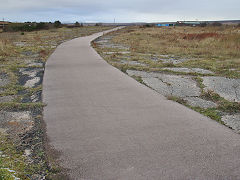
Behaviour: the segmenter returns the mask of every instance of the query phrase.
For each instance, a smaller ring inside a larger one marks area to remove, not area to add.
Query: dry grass
[[[62,41],[67,40],[78,37],[83,36],[89,35],[93,33],[105,30],[111,28],[109,27],[105,27],[97,26],[99,27],[92,26],[94,27],[87,27],[75,28],[71,29],[65,28],[46,30],[30,32],[26,32],[22,33],[18,32],[9,33],[11,32],[0,33],[0,59],[3,60],[8,60],[10,56],[11,57],[15,57],[20,55],[21,51],[25,51],[29,50],[40,53],[41,52],[45,51],[44,54],[45,54],[42,60],[46,60],[46,56],[50,54],[51,50],[55,49],[54,45],[55,46],[62,42]],[[27,45],[23,47],[16,46],[15,42],[21,42],[25,44]]]
[[[160,28],[154,27],[150,28],[132,27],[125,28],[118,32],[117,36],[114,36],[112,41],[117,44],[121,44],[130,47],[131,53],[139,53],[161,55],[169,55],[180,58],[194,59],[194,61],[188,61],[176,66],[189,67],[200,67],[214,71],[216,74],[235,78],[240,77],[239,71],[240,71],[240,27],[222,26],[224,27],[174,27]],[[234,69],[234,71],[230,70]]]
[[[210,58],[217,57],[222,59],[227,58],[240,58],[240,28],[226,27],[179,27],[157,28],[143,28],[135,27],[133,28],[123,29],[121,35],[116,36],[114,39],[115,42],[122,43],[130,46],[133,51],[139,52],[159,54],[170,54],[182,56],[193,57],[199,57]]]
[[[20,84],[19,75],[19,68],[28,67],[28,63],[38,62],[40,61],[45,62],[48,57],[61,42],[72,39],[76,37],[84,36],[112,28],[113,27],[103,27],[100,26],[96,27],[85,27],[69,29],[65,28],[55,29],[40,31],[20,33],[21,32],[7,33],[0,33],[0,75],[6,75],[10,82],[5,86],[0,87],[0,96],[13,96],[15,100],[10,100],[10,102],[0,102],[0,111],[20,111],[36,109],[42,109],[43,105],[41,102],[22,102],[23,97],[30,96],[35,92],[41,91],[42,87],[41,85],[35,88],[27,88]],[[46,167],[45,161],[43,157],[44,153],[40,147],[33,153],[37,153],[36,158],[41,159],[40,163],[31,162],[23,155],[24,153],[13,143],[6,137],[0,134],[0,179],[15,179],[11,170],[13,170],[17,173],[15,175],[21,179],[31,179],[27,176],[40,173],[49,174],[54,173],[52,169],[49,173],[49,167]],[[13,131],[7,133],[11,138],[19,135]],[[38,133],[38,130],[36,119],[34,122],[36,127],[33,131],[37,134],[40,134],[40,129]],[[19,126],[19,123],[11,123],[10,126]],[[34,136],[34,139],[39,138]],[[30,67],[39,68],[32,66]],[[24,139],[24,144],[26,143]]]

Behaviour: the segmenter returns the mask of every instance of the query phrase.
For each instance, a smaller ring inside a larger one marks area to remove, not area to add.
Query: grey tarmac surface
[[[50,143],[56,150],[61,152],[60,159],[61,166],[68,169],[70,179],[77,180],[235,180],[240,179],[240,135],[228,128],[181,105],[171,101],[149,88],[141,84],[105,62],[90,46],[91,41],[104,33],[98,33],[87,37],[78,38],[61,44],[47,61],[43,84],[43,101],[48,104],[44,109],[44,118]]]

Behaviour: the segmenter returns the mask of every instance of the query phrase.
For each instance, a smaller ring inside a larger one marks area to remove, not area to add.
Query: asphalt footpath
[[[43,100],[47,105],[44,109],[44,120],[46,124],[46,131],[52,147],[60,153],[59,160],[61,166],[67,170],[70,179],[77,180],[240,180],[240,135],[228,128],[184,106],[169,100],[153,90],[141,84],[104,61],[90,45],[91,41],[104,34],[102,32],[90,36],[77,38],[61,44],[49,58],[46,65],[43,83]]]

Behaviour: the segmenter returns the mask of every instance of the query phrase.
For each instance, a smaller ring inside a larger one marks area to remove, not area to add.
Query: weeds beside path
[[[42,102],[42,83],[45,63],[50,54],[51,54],[60,43],[78,37],[85,36],[112,28],[112,27],[96,26],[92,27],[63,28],[29,32],[22,32],[0,33],[0,114],[0,179],[14,179],[18,178],[25,179],[41,179],[49,175],[57,169],[49,169],[46,159],[44,147],[44,134],[42,118],[42,112],[44,104]]]
[[[109,34],[96,40],[93,45],[98,52],[107,62],[136,79],[138,81],[146,85],[155,90],[169,99],[176,101],[189,107],[239,132],[240,132],[240,37],[240,28],[232,26],[223,26],[219,27],[168,27],[164,28],[152,27],[148,28],[144,27],[129,27]]]

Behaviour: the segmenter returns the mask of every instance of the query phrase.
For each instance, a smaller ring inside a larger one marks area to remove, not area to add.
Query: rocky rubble
[[[44,159],[38,154],[44,149],[43,142],[43,133],[41,125],[42,109],[40,105],[39,107],[25,108],[26,107],[0,109],[0,133],[5,134],[15,143],[20,151],[25,152],[25,155],[30,163],[39,164],[45,164]],[[0,103],[12,103],[12,105],[16,104],[16,106],[21,103],[36,103],[41,102],[41,86],[43,77],[44,69],[44,63],[38,60],[26,60],[24,64],[25,68],[18,68],[10,73],[14,73],[18,79],[15,85],[24,87],[17,90],[16,94],[12,95],[4,95],[4,93],[8,94],[8,90],[9,86],[11,87],[13,83],[7,74],[0,75],[0,88],[1,90]],[[34,178],[37,180],[43,179],[45,175],[44,169],[38,174],[32,175],[37,178]],[[37,56],[31,53],[26,53],[25,57],[31,56],[31,58]]]

